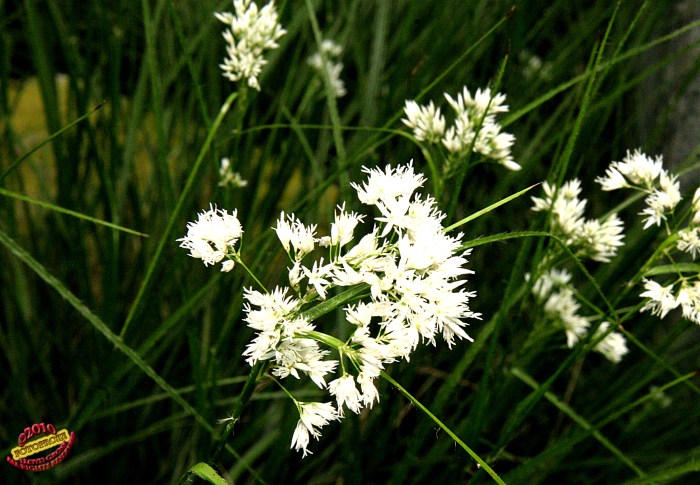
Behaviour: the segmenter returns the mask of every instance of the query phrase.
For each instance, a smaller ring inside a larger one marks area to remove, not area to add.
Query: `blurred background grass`
[[[442,93],[488,86],[508,57],[500,88],[512,110],[503,123],[515,134],[514,159],[524,167],[518,174],[484,163],[467,173],[456,217],[467,215],[566,167],[565,177],[582,176],[591,211],[601,214],[617,199],[595,195],[592,179],[630,147],[674,157],[667,162],[683,168],[696,160],[695,144],[669,152],[679,104],[691,94],[700,64],[693,18],[674,1],[622,2],[612,27],[600,74],[569,159],[567,152],[582,104],[590,59],[614,12],[613,1],[311,1],[324,35],[343,45],[343,75],[349,95],[337,100],[343,130],[344,158],[340,159],[321,85],[304,60],[317,50],[304,1],[278,2],[282,22],[288,33],[270,55],[261,79],[262,91],[239,98],[221,127],[170,234],[167,225],[220,105],[236,86],[222,78],[218,65],[224,57],[223,29],[212,13],[232,9],[230,1],[1,1],[0,6],[0,204],[0,229],[76,296],[116,335],[132,348],[211,425],[228,414],[249,369],[240,356],[251,335],[241,318],[241,288],[249,283],[238,270],[224,276],[188,258],[174,240],[184,234],[185,223],[212,202],[238,212],[245,229],[244,257],[269,286],[284,282],[285,260],[269,230],[282,209],[296,211],[305,221],[324,221],[348,189],[343,174],[357,181],[360,166],[414,161],[424,170],[419,147],[382,129],[402,129],[398,119],[406,99],[442,101]],[[520,407],[531,389],[508,370],[515,366],[542,383],[557,374],[549,389],[609,440],[651,478],[638,483],[688,483],[698,478],[698,388],[680,384],[667,391],[674,403],[666,409],[648,402],[626,409],[649,390],[698,368],[699,330],[685,321],[669,322],[643,316],[629,327],[661,362],[635,346],[617,367],[594,355],[566,361],[570,353],[559,340],[546,340],[536,349],[521,350],[532,324],[532,310],[506,289],[536,262],[524,261],[533,241],[478,247],[472,255],[470,288],[479,291],[472,308],[484,314],[484,322],[470,327],[475,344],[419,349],[410,362],[392,366],[389,372],[511,483],[622,483],[640,474],[544,396]],[[65,462],[51,471],[33,475],[6,465],[0,473],[5,483],[164,483],[176,481],[190,466],[209,457],[214,437],[57,292],[5,246],[0,274],[0,370],[2,377],[0,440],[7,454],[26,425],[44,421],[75,431],[78,441]],[[388,385],[381,384],[381,402],[370,412],[327,427],[312,456],[304,460],[288,448],[297,417],[290,402],[273,388],[259,389],[230,442],[240,457],[228,455],[217,465],[226,477],[239,483],[489,483],[468,456]],[[524,198],[465,227],[466,238],[530,228],[529,202]],[[142,238],[16,199],[10,193],[21,194],[150,235]],[[621,275],[649,242],[632,226],[625,256],[608,271]],[[217,187],[220,157],[228,157],[249,185],[238,189]],[[92,114],[22,160],[37,144],[99,106]],[[683,181],[686,192],[697,186],[697,172]],[[323,396],[311,388],[299,391],[311,399]],[[142,289],[150,265],[153,275]]]

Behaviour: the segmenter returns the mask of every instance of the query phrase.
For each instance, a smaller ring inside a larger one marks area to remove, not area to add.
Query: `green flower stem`
[[[259,280],[243,261],[239,254],[234,255],[234,260],[241,265],[250,276],[256,283],[265,293],[270,293],[267,289]]]
[[[385,371],[381,371],[381,376],[389,382],[417,407],[427,415],[439,426],[457,443],[491,476],[497,484],[506,485],[501,479],[485,461],[465,444],[462,440],[443,423],[429,410],[424,406],[396,381],[389,375]],[[316,331],[299,333],[300,337],[311,338],[326,344],[338,350],[345,346],[345,343],[335,337]]]
[[[227,442],[233,431],[233,427],[240,418],[243,409],[251,399],[256,384],[260,376],[263,372],[265,365],[265,361],[258,361],[252,368],[236,403],[235,403],[231,417],[227,420],[227,424],[219,440],[216,448],[211,457],[211,462],[216,462],[225,447]]]
[[[302,332],[296,335],[299,337],[305,338],[309,338],[323,343],[338,350],[345,346],[344,342],[330,335],[321,332],[315,331],[310,331],[308,332]]]
[[[439,426],[477,462],[481,468],[487,472],[493,479],[497,483],[501,485],[505,485],[505,483],[487,463],[477,454],[472,450],[454,433],[443,423],[395,380],[389,375],[385,371],[381,371],[381,376],[390,383],[417,407],[423,411],[427,415]]]

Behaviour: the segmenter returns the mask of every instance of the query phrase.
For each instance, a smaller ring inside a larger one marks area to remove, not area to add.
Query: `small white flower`
[[[678,240],[676,243],[676,247],[681,251],[686,252],[691,254],[692,259],[695,259],[700,250],[700,227],[691,227],[693,228],[688,228],[678,231]]]
[[[699,325],[700,325],[700,281],[695,281],[692,285],[684,281],[681,285],[676,302],[676,304],[681,306],[684,318],[688,319]]]
[[[180,247],[190,250],[190,256],[195,258],[202,259],[205,265],[213,265],[221,261],[227,256],[235,253],[234,246],[243,233],[242,227],[238,219],[236,209],[230,215],[226,210],[222,210],[210,205],[210,209],[200,214],[196,222],[188,222],[187,227],[188,231],[186,237],[176,240],[181,242]],[[233,267],[233,261],[226,261],[221,271],[230,271]]]
[[[616,256],[618,248],[624,245],[623,241],[624,237],[624,226],[622,221],[615,213],[601,223],[598,219],[587,220],[582,227],[577,242],[584,247],[585,254],[589,256],[592,260],[602,262],[610,262],[610,258]]]
[[[292,214],[288,215],[281,211],[280,217],[274,230],[287,253],[291,256],[290,251],[293,247],[295,254],[295,260],[299,261],[307,254],[313,251],[316,240],[315,237],[316,225],[306,226]]]
[[[653,160],[638,149],[631,153],[628,150],[626,157],[620,162],[615,162],[610,166],[616,169],[630,181],[633,185],[637,185],[649,188],[663,171],[663,164],[661,156],[658,156]]]
[[[311,435],[317,440],[321,435],[319,428],[323,427],[331,421],[339,420],[340,416],[331,403],[325,403],[311,402],[307,403],[299,402],[297,405],[300,413],[300,417],[293,435],[292,440],[291,447],[303,451],[303,457],[311,453],[307,448],[309,444]]]
[[[272,374],[280,378],[284,378],[290,375],[298,379],[300,378],[299,371],[307,374],[317,386],[322,389],[326,387],[325,376],[333,372],[338,364],[337,360],[323,360],[330,352],[320,349],[317,342],[311,339],[297,338],[290,336],[281,341],[274,349],[274,362]]]
[[[357,378],[357,381],[362,391],[361,396],[363,404],[371,409],[374,403],[379,401],[379,394],[374,382],[376,376],[371,376],[364,372],[360,372]]]
[[[234,172],[231,166],[229,158],[222,158],[220,167],[219,171],[220,179],[218,185],[223,187],[228,186],[235,188],[239,188],[246,187],[248,183],[246,180],[244,180],[239,172]]]
[[[492,97],[490,87],[484,90],[478,89],[473,98],[467,87],[464,86],[462,92],[458,94],[457,100],[455,100],[445,92],[445,97],[457,114],[468,113],[475,119],[479,119],[485,116],[490,116],[508,111],[508,106],[504,104],[506,96],[501,93],[497,93]]]
[[[618,332],[612,331],[605,336],[602,340],[595,345],[594,350],[600,353],[610,361],[614,363],[619,363],[624,355],[628,353],[628,350],[624,336]],[[606,332],[610,324],[607,322],[602,322],[598,328],[593,338],[594,339]]]
[[[342,376],[330,382],[328,386],[330,394],[336,398],[339,416],[343,416],[343,405],[347,406],[350,410],[357,414],[359,413],[362,406],[362,396],[355,386],[355,381],[352,375],[346,373]]]
[[[672,293],[673,289],[673,285],[662,286],[654,280],[643,279],[643,285],[646,291],[639,295],[640,297],[649,299],[645,303],[639,312],[649,311],[653,314],[658,316],[663,319],[667,313],[677,307],[679,303]]]
[[[343,68],[343,64],[339,62],[335,62],[334,59],[339,57],[342,53],[342,46],[329,39],[324,39],[321,45],[321,52],[317,52],[308,58],[307,62],[313,69],[320,73],[324,71],[324,57],[325,55],[325,68],[333,89],[333,92],[336,98],[342,97],[347,93],[344,82],[340,76]]]
[[[363,221],[364,217],[353,212],[349,213],[345,211],[345,204],[337,207],[337,210],[335,214],[335,219],[331,226],[330,244],[339,248],[344,246],[351,242],[354,236],[354,231],[358,223]]]
[[[321,299],[325,299],[326,295],[326,287],[330,285],[330,282],[325,277],[329,274],[332,269],[332,265],[324,266],[323,263],[323,257],[319,261],[314,262],[312,270],[308,270],[305,266],[303,270],[308,279],[308,283],[313,286]]]

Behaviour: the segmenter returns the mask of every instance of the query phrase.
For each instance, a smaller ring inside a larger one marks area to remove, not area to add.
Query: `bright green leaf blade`
[[[204,462],[200,462],[195,465],[188,470],[195,475],[215,485],[228,485],[228,482],[217,473],[211,466]]]

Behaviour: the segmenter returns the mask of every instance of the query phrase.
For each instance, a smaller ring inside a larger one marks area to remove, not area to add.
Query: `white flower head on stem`
[[[259,91],[260,87],[258,79],[263,67],[267,62],[263,56],[264,51],[279,47],[276,41],[286,33],[278,21],[278,15],[273,1],[260,9],[250,0],[233,0],[235,15],[229,12],[215,13],[216,18],[230,27],[222,34],[227,43],[227,52],[228,56],[220,66],[225,77],[234,82],[244,79],[250,87]]]
[[[347,373],[342,376],[330,382],[328,386],[330,394],[336,398],[339,416],[343,416],[343,405],[347,406],[350,410],[357,414],[359,413],[363,403],[362,395],[356,388],[354,377]]]
[[[628,353],[628,350],[624,336],[618,332],[612,331],[605,336],[602,340],[595,345],[594,350],[600,353],[610,361],[616,364],[620,362],[623,356]],[[593,338],[595,339],[601,335],[607,332],[610,324],[607,322],[602,322],[598,328]]]
[[[236,209],[230,214],[225,210],[218,209],[210,204],[210,209],[200,214],[196,222],[188,222],[187,227],[188,231],[186,237],[177,240],[181,242],[180,247],[190,250],[190,256],[200,259],[207,265],[213,265],[221,261],[227,256],[231,256],[235,254],[234,246],[241,237],[243,233],[242,227],[238,219]],[[230,271],[233,267],[233,260],[224,263],[222,271]]]
[[[696,281],[692,284],[685,281],[681,284],[676,303],[681,306],[684,318],[692,321],[696,324],[700,325],[700,281]]]
[[[331,403],[325,403],[311,402],[307,403],[299,402],[297,404],[299,411],[300,417],[293,435],[292,440],[291,447],[303,451],[303,457],[311,453],[308,449],[311,435],[318,440],[321,435],[320,428],[332,421],[340,419],[340,415]]]
[[[316,240],[315,237],[316,225],[306,226],[292,214],[288,215],[282,212],[275,228],[275,231],[286,252],[291,255],[290,250],[294,249],[296,261],[300,261],[307,254],[313,251]]]
[[[316,71],[321,73],[325,70],[330,81],[333,93],[336,98],[342,97],[347,93],[344,82],[340,76],[344,65],[340,62],[335,62],[335,59],[339,58],[342,53],[342,46],[329,39],[322,40],[320,52],[317,52],[308,58],[307,63]]]
[[[647,300],[639,312],[649,311],[653,314],[658,316],[663,319],[668,312],[676,308],[679,304],[678,300],[673,295],[673,285],[662,286],[656,281],[647,279],[643,279],[643,285],[646,291],[639,295]]]
[[[406,118],[401,120],[405,125],[413,130],[414,137],[419,141],[426,141],[430,143],[439,143],[445,132],[445,118],[441,113],[440,108],[436,108],[432,101],[425,107],[412,100],[407,100],[405,104],[404,111]]]

